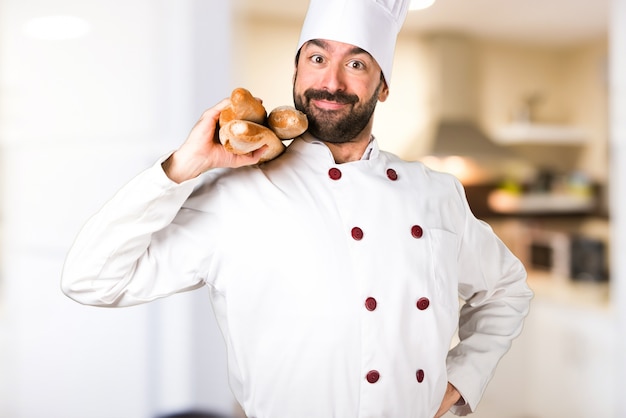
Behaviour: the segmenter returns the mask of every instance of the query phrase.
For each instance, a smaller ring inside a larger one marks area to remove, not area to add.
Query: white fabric
[[[299,50],[304,43],[313,39],[325,39],[350,44],[361,48],[372,55],[381,68],[386,81],[390,84],[395,47],[397,36],[407,15],[409,0],[311,0],[302,29],[297,49]]]
[[[169,181],[158,164],[136,177],[84,226],[67,258],[62,281],[64,293],[83,304],[107,306],[128,306],[207,285],[228,352],[231,389],[249,417],[339,417],[433,417],[449,380],[460,390],[468,404],[454,410],[463,415],[475,408],[498,361],[520,330],[532,294],[526,285],[524,268],[484,223],[475,219],[469,211],[461,185],[452,176],[431,171],[419,162],[405,162],[379,149],[373,140],[369,159],[336,165],[327,146],[309,137],[294,140],[282,157],[264,165],[233,170],[216,170],[181,185]],[[470,300],[461,322],[461,344],[448,352],[458,321],[458,296]],[[368,371],[377,370],[381,377],[375,384],[366,381]],[[351,231],[356,225],[363,230],[363,240],[352,239]],[[378,301],[374,312],[364,308],[368,296]],[[334,166],[341,171],[341,178],[333,181],[327,172]],[[423,236],[415,239],[410,232],[413,225],[422,226]],[[416,308],[417,300],[427,297],[430,303],[425,311]],[[395,182],[387,176],[388,168],[398,173]],[[424,382],[416,381],[417,370],[424,370]]]

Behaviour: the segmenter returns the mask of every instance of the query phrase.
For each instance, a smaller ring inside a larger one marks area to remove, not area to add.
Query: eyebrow
[[[322,39],[312,39],[307,42],[325,50],[329,50],[329,43],[326,41]],[[366,54],[370,56],[372,55],[368,53],[368,52],[361,48],[356,46],[353,46],[351,50],[348,52],[351,54]]]

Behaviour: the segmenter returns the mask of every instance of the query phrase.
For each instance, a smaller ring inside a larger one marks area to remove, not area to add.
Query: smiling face
[[[294,78],[293,94],[295,107],[307,115],[309,122],[309,132],[318,139],[336,144],[348,142],[369,141],[373,118],[372,118],[377,101],[385,101],[388,95],[388,89],[378,64],[366,51],[348,44],[324,40],[311,40],[303,45],[300,51]]]

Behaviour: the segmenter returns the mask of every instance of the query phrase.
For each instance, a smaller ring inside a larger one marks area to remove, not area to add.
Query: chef
[[[433,418],[451,411],[462,416],[474,411],[497,364],[521,330],[531,297],[523,267],[486,224],[473,217],[459,181],[450,175],[433,171],[418,162],[408,162],[380,149],[372,133],[375,104],[388,98],[396,38],[407,12],[408,0],[311,0],[297,49],[293,90],[294,104],[309,116],[309,132],[294,140],[280,158],[257,165],[261,150],[239,156],[227,152],[215,139],[218,116],[228,103],[226,99],[205,112],[181,147],[130,181],[83,227],[66,259],[61,287],[68,296],[83,304],[119,307],[133,305],[206,286],[226,345],[231,389],[249,418],[338,417]],[[450,348],[457,331],[460,343]]]

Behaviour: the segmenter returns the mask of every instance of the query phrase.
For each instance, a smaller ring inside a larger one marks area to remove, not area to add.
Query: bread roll
[[[267,123],[268,125],[280,139],[293,139],[304,133],[308,128],[308,120],[305,114],[291,106],[280,106],[271,111],[267,119]]]
[[[229,122],[233,120],[248,120],[262,125],[265,121],[267,116],[267,112],[261,101],[253,97],[251,93],[247,89],[241,88],[235,88],[231,93],[230,101],[231,103],[221,112],[219,122],[220,126],[224,126]]]
[[[220,128],[219,137],[221,143],[227,151],[237,154],[246,154],[260,148],[265,145],[268,146],[258,162],[268,161],[280,155],[284,151],[285,146],[272,130],[259,124],[250,121],[240,120],[232,120]]]

